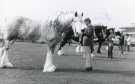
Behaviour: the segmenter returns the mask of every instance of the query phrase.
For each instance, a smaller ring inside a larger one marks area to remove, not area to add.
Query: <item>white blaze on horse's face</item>
[[[75,36],[78,36],[78,34],[81,34],[81,30],[85,29],[86,27],[87,29],[86,25],[83,20],[83,12],[80,16],[76,11],[75,16],[75,18],[74,18],[72,26],[74,33]]]

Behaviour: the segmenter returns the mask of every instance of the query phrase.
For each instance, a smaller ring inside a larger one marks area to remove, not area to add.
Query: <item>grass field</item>
[[[116,49],[113,51],[115,52],[114,55],[115,58],[112,60],[108,59],[107,56],[106,50],[103,48],[102,50],[103,54],[96,57],[96,63],[94,67],[94,70],[90,72],[83,72],[84,67],[83,66],[81,62],[81,55],[75,53],[75,45],[69,46],[64,47],[65,55],[63,56],[58,56],[57,54],[53,57],[55,58],[54,63],[56,64],[57,68],[56,72],[50,73],[43,73],[42,71],[45,58],[46,50],[46,45],[42,44],[25,43],[21,42],[16,42],[12,47],[12,48],[9,53],[9,57],[12,63],[14,64],[15,68],[11,69],[0,69],[0,84],[135,84],[135,53],[133,47],[131,52],[126,52],[124,56],[120,56],[118,50]]]

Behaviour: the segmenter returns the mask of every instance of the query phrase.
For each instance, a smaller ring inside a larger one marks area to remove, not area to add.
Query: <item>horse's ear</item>
[[[78,15],[76,10],[75,15],[76,18]]]
[[[81,15],[82,17],[83,15],[83,11]]]

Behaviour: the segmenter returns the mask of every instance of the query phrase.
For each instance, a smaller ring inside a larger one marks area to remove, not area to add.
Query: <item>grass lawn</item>
[[[42,44],[27,43],[19,42],[18,42],[13,45],[11,50],[9,52],[9,58],[14,65],[16,67],[12,69],[0,69],[0,84],[135,84],[135,55],[134,57],[135,52],[133,51],[135,50],[133,47],[131,52],[126,52],[123,57],[119,55],[119,52],[117,48],[115,48],[114,53],[114,57],[116,57],[112,60],[109,59],[108,60],[106,51],[104,47],[103,48],[102,50],[103,54],[99,55],[97,55],[96,59],[96,63],[94,67],[94,70],[90,72],[85,72],[81,71],[85,68],[81,62],[81,55],[76,53],[75,52],[75,45],[70,46],[66,46],[64,47],[65,55],[63,56],[59,56],[56,54],[55,53],[54,59],[54,63],[57,67],[57,68],[56,72],[50,73],[43,73],[42,71],[45,60],[46,49],[46,45]]]

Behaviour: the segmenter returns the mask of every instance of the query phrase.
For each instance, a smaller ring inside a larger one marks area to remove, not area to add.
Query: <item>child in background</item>
[[[109,29],[110,34],[107,39],[108,43],[108,58],[111,58],[112,60],[113,56],[113,49],[114,45],[113,41],[115,37],[113,29]]]
[[[7,47],[3,46],[3,42],[1,40],[0,42],[0,68],[2,68],[6,67],[4,68],[8,67],[12,67],[14,66],[10,63],[8,58],[7,57],[8,53],[6,49],[9,49]]]
[[[127,51],[130,51],[131,39],[131,35],[130,37],[127,33]]]

